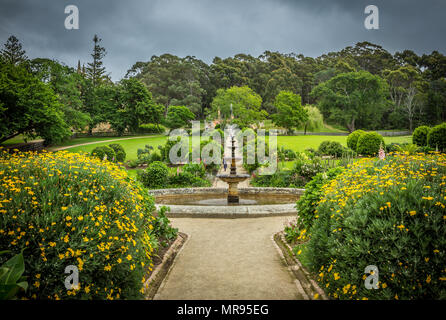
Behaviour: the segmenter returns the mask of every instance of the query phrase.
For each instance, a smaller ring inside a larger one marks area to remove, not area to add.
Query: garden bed
[[[153,260],[154,268],[148,275],[149,278],[146,281],[144,285],[145,289],[145,300],[152,300],[156,294],[163,281],[169,272],[172,266],[177,255],[187,240],[188,235],[184,233],[178,232],[178,235],[176,239],[168,242],[168,246],[161,249]]]

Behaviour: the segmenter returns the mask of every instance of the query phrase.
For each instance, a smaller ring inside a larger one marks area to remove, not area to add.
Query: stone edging
[[[164,255],[161,263],[155,267],[149,278],[144,284],[145,292],[145,300],[153,300],[165,278],[166,278],[172,267],[178,254],[182,249],[187,241],[189,237],[186,233],[178,232],[177,238]]]
[[[155,189],[149,190],[149,194],[154,196],[161,195],[180,195],[196,193],[203,193],[220,194],[229,192],[227,188],[220,188],[204,187],[202,188],[182,188],[160,189]],[[239,194],[257,194],[265,192],[271,193],[282,194],[288,194],[292,193],[303,194],[306,189],[298,188],[285,188],[263,187],[249,187],[245,188],[239,188]]]
[[[288,267],[288,269],[292,275],[295,279],[295,283],[299,292],[303,297],[304,300],[315,300],[314,296],[317,294],[319,295],[318,300],[329,300],[325,293],[312,278],[310,274],[306,269],[300,262],[292,253],[292,248],[288,244],[285,239],[283,231],[271,235],[271,239],[279,254],[284,262]]]
[[[166,204],[156,204],[157,209],[163,206],[170,207],[170,211],[165,214],[169,217],[183,217],[206,218],[252,218],[274,216],[280,216],[293,215],[296,213],[295,202],[287,204],[255,205],[219,206],[176,205]],[[212,194],[226,194],[229,190],[225,188],[180,188],[176,189],[165,189],[149,190],[149,193],[154,196],[169,196],[193,194],[205,193]],[[260,194],[264,193],[273,194],[297,194],[302,195],[305,189],[291,188],[255,187],[239,188],[239,194]]]

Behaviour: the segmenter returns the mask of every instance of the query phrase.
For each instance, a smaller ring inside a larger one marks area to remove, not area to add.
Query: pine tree
[[[90,55],[93,57],[93,62],[87,64],[86,73],[87,77],[92,80],[94,88],[95,87],[105,78],[106,78],[105,73],[105,68],[102,60],[106,54],[105,48],[100,46],[101,40],[96,34],[93,39],[94,45],[93,54]]]
[[[82,71],[81,68],[80,60],[78,60],[77,73],[80,74],[81,74]]]
[[[8,39],[4,46],[5,48],[0,52],[1,57],[6,63],[10,63],[15,65],[28,59],[28,58],[25,54],[25,50],[22,50],[22,46],[18,39],[13,35],[11,35]]]

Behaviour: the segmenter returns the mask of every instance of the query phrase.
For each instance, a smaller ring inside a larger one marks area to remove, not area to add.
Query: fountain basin
[[[190,188],[150,190],[150,194],[154,196],[157,208],[164,206],[170,207],[170,212],[166,213],[168,217],[190,217],[213,218],[248,218],[274,216],[295,215],[297,212],[295,206],[296,202],[303,193],[305,189],[287,188],[264,188],[251,187],[239,189],[240,204],[227,204],[226,197],[229,189],[224,188]]]

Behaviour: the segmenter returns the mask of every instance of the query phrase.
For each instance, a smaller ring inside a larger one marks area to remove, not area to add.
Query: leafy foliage
[[[109,147],[114,150],[115,154],[115,161],[120,162],[124,162],[126,157],[126,153],[122,145],[116,143],[114,144],[110,144]]]
[[[166,118],[166,122],[168,126],[172,129],[184,127],[190,127],[189,122],[195,118],[195,115],[185,106],[170,106],[168,109]]]
[[[348,148],[353,149],[351,150],[357,151],[357,144],[359,137],[366,131],[360,130],[355,130],[355,131],[349,134],[347,138],[347,144]]]
[[[414,130],[412,137],[413,143],[419,146],[423,147],[428,145],[427,142],[427,137],[429,132],[431,128],[427,126],[420,126]]]
[[[274,121],[277,125],[285,128],[289,130],[293,128],[297,128],[308,120],[308,115],[306,109],[302,107],[301,102],[301,98],[300,96],[288,91],[280,91],[276,97],[274,102],[277,112],[273,117]]]
[[[149,187],[147,188],[153,189],[166,188],[168,184],[168,176],[169,172],[168,168],[165,163],[158,161],[154,161],[145,169],[138,172],[138,180],[142,182],[144,186]]]
[[[319,146],[318,150],[320,154],[327,155],[335,157],[341,157],[345,150],[345,149],[339,142],[333,141],[323,141]]]
[[[356,152],[359,154],[366,155],[371,155],[369,156],[375,155],[379,152],[380,146],[384,148],[385,148],[385,145],[383,137],[379,134],[375,132],[368,132],[361,134],[358,139]]]
[[[105,159],[106,157],[106,160],[114,162],[116,159],[116,154],[114,149],[109,146],[100,146],[95,148],[94,148],[91,153],[91,155],[101,160]]]
[[[446,122],[436,126],[430,130],[428,135],[427,137],[427,141],[428,145],[432,148],[438,149],[440,151],[446,151]]]

